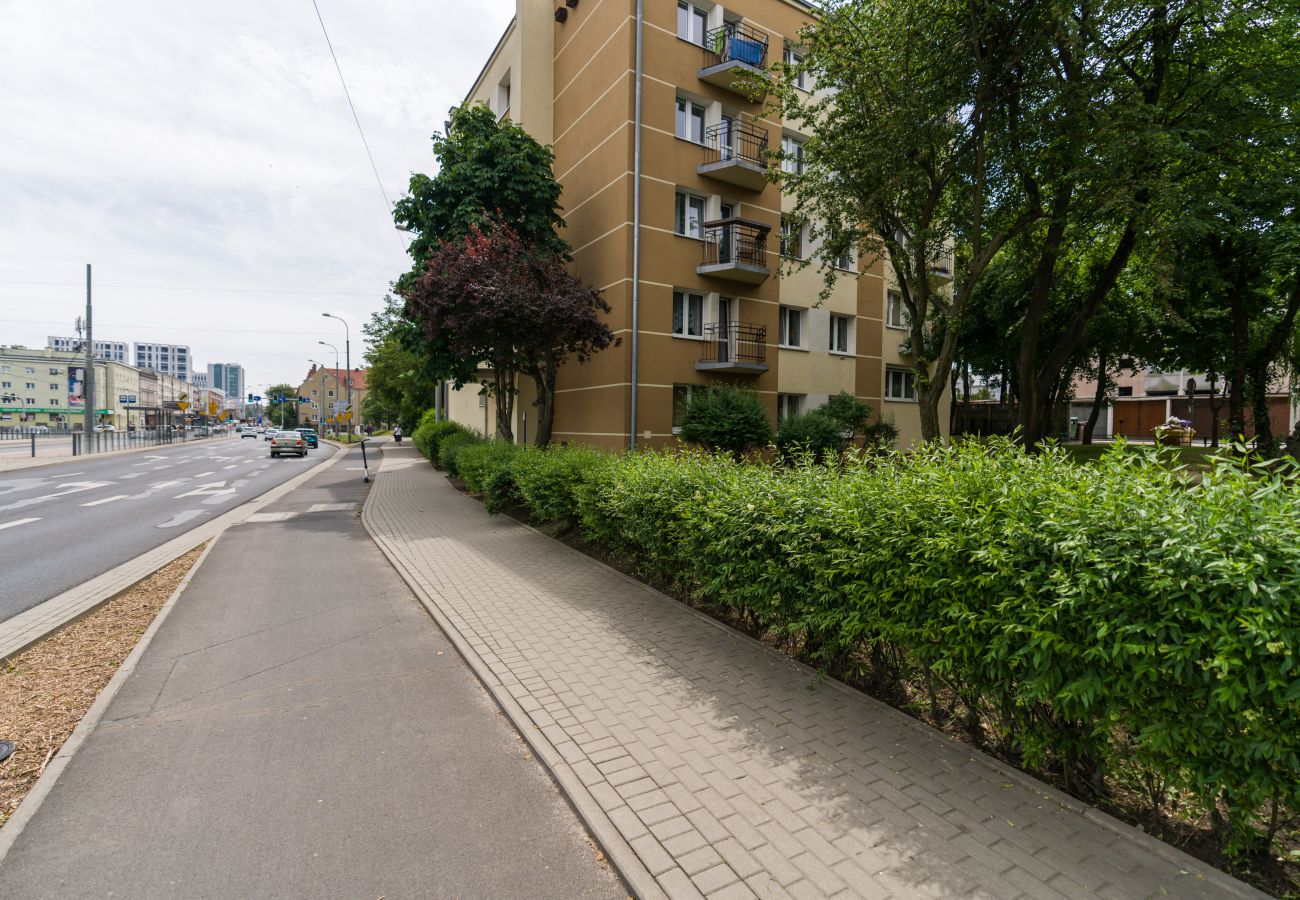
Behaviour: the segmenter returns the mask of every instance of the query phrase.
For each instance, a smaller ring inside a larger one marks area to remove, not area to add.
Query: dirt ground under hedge
[[[105,605],[0,665],[0,738],[16,745],[15,753],[0,765],[0,828],[8,820],[48,764],[63,745],[202,552],[200,546],[137,583]]]

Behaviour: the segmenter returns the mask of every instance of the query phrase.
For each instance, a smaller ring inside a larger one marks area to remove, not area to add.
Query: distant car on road
[[[317,448],[319,445],[319,438],[317,433],[314,429],[307,427],[301,427],[294,430],[302,435],[309,448]]]
[[[256,439],[258,435],[254,429],[250,428],[247,428],[240,432],[241,439],[246,438],[251,438]]]
[[[117,429],[111,424],[96,425],[93,430],[96,432],[115,432]]]
[[[271,443],[270,454],[273,458],[288,454],[306,457],[308,448],[303,436],[296,431],[280,431],[270,437]]]
[[[279,433],[279,429],[271,427],[273,428],[267,428],[264,433],[264,441],[272,441],[275,435]]]

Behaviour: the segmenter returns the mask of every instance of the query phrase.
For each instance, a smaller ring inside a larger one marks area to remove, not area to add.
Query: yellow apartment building
[[[836,259],[843,276],[821,301],[822,275],[816,264],[795,272],[796,260],[819,258],[806,228],[792,229],[787,216],[795,203],[765,176],[775,151],[790,157],[778,164],[795,167],[806,135],[795,123],[781,121],[740,79],[799,56],[796,33],[813,19],[807,4],[793,0],[735,0],[727,5],[689,0],[646,2],[639,21],[636,0],[517,0],[516,13],[466,97],[519,124],[541,143],[552,145],[576,275],[601,290],[612,309],[607,321],[622,342],[583,365],[570,364],[559,375],[554,439],[613,447],[669,443],[691,392],[712,384],[735,383],[757,391],[773,417],[812,408],[845,390],[897,422],[902,447],[920,438],[913,377],[901,352],[900,311],[886,303],[890,277],[880,259]],[[452,394],[447,407],[453,419],[490,433],[495,417],[492,402],[470,387]],[[515,439],[523,437],[522,417],[533,412],[531,380],[522,379],[515,414]]]

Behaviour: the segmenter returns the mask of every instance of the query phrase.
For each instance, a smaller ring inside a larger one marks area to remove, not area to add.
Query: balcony
[[[768,133],[765,128],[736,119],[729,119],[709,127],[705,134],[705,161],[696,168],[699,174],[755,191],[762,191],[767,182]]]
[[[704,44],[704,64],[697,74],[700,80],[737,93],[752,101],[757,101],[766,95],[766,88],[755,82],[757,78],[766,84],[768,76],[765,70],[769,38],[766,33],[750,27],[742,22],[730,22],[706,32]]]
[[[767,371],[766,356],[766,326],[746,323],[723,322],[704,324],[705,345],[701,356],[695,364],[695,370],[718,373],[749,374],[757,375]]]
[[[770,273],[766,263],[766,243],[771,226],[735,216],[703,223],[703,260],[696,273],[753,284],[766,280]]]

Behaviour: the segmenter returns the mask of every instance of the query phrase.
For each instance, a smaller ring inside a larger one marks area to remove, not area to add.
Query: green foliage
[[[842,391],[830,397],[822,406],[816,408],[838,423],[847,433],[856,434],[865,428],[872,412],[870,404],[845,391]]]
[[[473,435],[472,431],[464,426],[449,420],[437,421],[435,410],[428,410],[422,415],[418,426],[412,434],[411,438],[418,451],[435,465],[440,465],[439,451],[442,440],[455,435]]]
[[[748,450],[768,444],[772,439],[772,428],[763,401],[752,391],[726,385],[716,385],[695,393],[687,405],[681,427],[681,435],[684,440],[710,449],[727,451],[738,456]]]
[[[1092,465],[1079,466],[1055,446],[1031,456],[1003,440],[830,464],[779,468],[741,464],[724,454],[643,452],[619,456],[567,449],[519,451],[509,460],[516,486],[536,518],[576,518],[589,538],[635,561],[644,575],[670,582],[727,618],[789,638],[809,661],[835,674],[851,674],[897,696],[903,684],[929,684],[961,710],[976,742],[993,740],[1024,765],[1059,774],[1074,792],[1093,797],[1116,768],[1148,773],[1200,802],[1201,811],[1227,810],[1221,832],[1228,853],[1261,847],[1259,824],[1276,802],[1284,810],[1300,806],[1300,466],[1249,467],[1224,458],[1199,480],[1156,454],[1119,447]]]
[[[477,444],[483,443],[483,439],[473,433],[466,431],[459,431],[448,434],[437,442],[437,466],[453,478],[459,478],[461,474],[459,468],[459,456],[467,448]]]
[[[287,384],[277,384],[269,387],[264,395],[265,401],[268,405],[266,416],[266,420],[270,425],[291,429],[298,425],[298,406],[297,401],[298,391],[295,386]],[[283,398],[280,402],[275,401],[276,396]]]
[[[469,490],[476,493],[486,493],[490,481],[497,473],[509,470],[511,461],[519,452],[519,448],[513,444],[497,440],[470,444],[460,449],[456,456],[455,464],[458,476],[462,479]]]
[[[826,411],[823,406],[809,411],[785,417],[779,424],[776,433],[775,443],[783,458],[789,460],[804,454],[810,454],[819,461],[828,458],[837,458],[847,447],[846,429],[841,421]]]
[[[895,447],[899,434],[899,430],[893,417],[883,417],[879,420],[865,427],[863,431],[865,442],[868,448],[882,450],[889,450]]]

